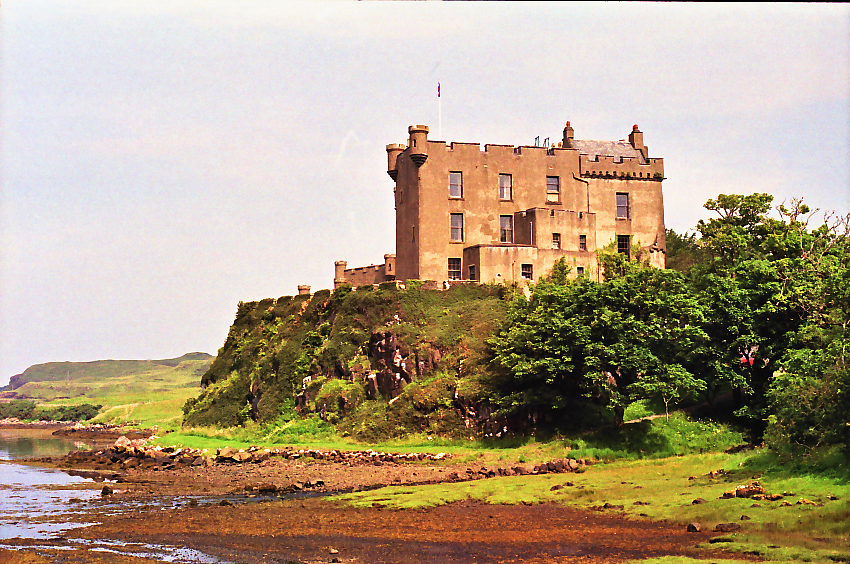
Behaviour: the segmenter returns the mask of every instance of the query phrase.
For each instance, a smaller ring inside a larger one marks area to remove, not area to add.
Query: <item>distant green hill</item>
[[[8,385],[0,388],[0,391],[11,391],[18,390],[27,384],[33,382],[61,382],[80,381],[91,382],[134,374],[142,374],[158,370],[158,367],[176,367],[186,361],[202,361],[211,362],[214,357],[206,353],[198,352],[192,352],[177,358],[154,360],[101,360],[86,362],[52,362],[34,365],[28,368],[21,374],[12,376]]]
[[[182,406],[186,399],[196,396],[200,391],[201,376],[207,371],[214,357],[206,353],[192,352],[177,358],[156,360],[101,360],[89,362],[52,362],[31,366],[21,374],[13,376],[8,385],[0,389],[6,398],[31,399],[44,406],[74,405],[84,403],[99,404],[105,406],[95,421],[105,422],[135,422],[145,425],[179,426]]]

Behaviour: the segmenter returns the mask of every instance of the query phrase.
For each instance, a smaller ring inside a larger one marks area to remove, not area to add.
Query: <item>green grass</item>
[[[677,415],[626,425],[623,429],[605,428],[576,437],[561,437],[538,440],[533,437],[510,437],[498,439],[477,439],[473,440],[453,439],[420,433],[373,443],[359,441],[333,433],[332,427],[321,424],[317,419],[299,419],[267,425],[249,423],[244,426],[225,429],[200,427],[183,429],[168,436],[168,441],[185,446],[188,440],[195,445],[203,444],[206,437],[212,440],[231,440],[259,446],[310,445],[319,448],[352,450],[369,448],[397,452],[446,452],[462,459],[492,465],[535,464],[561,458],[588,459],[600,461],[653,458],[694,453],[719,451],[744,442],[741,434],[725,425],[691,420],[682,415]]]

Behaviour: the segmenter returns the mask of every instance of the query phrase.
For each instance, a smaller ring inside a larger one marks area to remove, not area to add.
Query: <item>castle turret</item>
[[[571,126],[570,121],[567,121],[565,127],[563,131],[563,148],[574,148],[573,143],[574,135],[574,131]]]
[[[347,267],[347,261],[335,261],[334,289],[346,283],[345,275],[345,271]]]
[[[428,126],[422,125],[417,125],[408,127],[409,135],[409,139],[410,159],[420,168],[426,161],[428,156],[427,151],[427,138],[429,131]]]
[[[386,146],[388,158],[388,169],[387,171],[390,177],[396,182],[398,174],[397,167],[397,160],[399,155],[404,151],[405,147],[403,144],[390,144]]]
[[[385,264],[385,280],[390,281],[395,280],[396,274],[396,254],[384,254]]]
[[[301,295],[310,295],[311,291],[311,286],[309,285],[298,285],[298,294]]]
[[[644,145],[643,138],[643,133],[639,129],[637,124],[635,124],[632,131],[629,135],[629,141],[633,148],[639,151],[643,154],[644,158],[648,158],[648,147]]]

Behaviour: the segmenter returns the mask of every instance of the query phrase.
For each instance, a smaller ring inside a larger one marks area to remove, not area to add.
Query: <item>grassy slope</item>
[[[72,405],[83,403],[99,404],[105,406],[94,422],[132,422],[145,426],[156,425],[172,428],[179,428],[182,417],[182,406],[188,398],[197,396],[200,391],[200,376],[207,370],[213,358],[196,352],[179,358],[149,361],[124,361],[108,360],[80,363],[71,362],[49,363],[30,367],[17,382],[25,381],[15,391],[19,397],[34,400],[45,406]]]

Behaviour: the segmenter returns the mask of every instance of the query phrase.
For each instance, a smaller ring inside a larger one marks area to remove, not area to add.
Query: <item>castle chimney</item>
[[[567,121],[565,127],[563,131],[563,148],[574,148],[573,143],[574,135],[574,131],[571,126],[570,121]]]
[[[648,147],[644,145],[643,140],[643,133],[639,129],[637,124],[635,124],[632,131],[629,135],[629,141],[633,148],[641,152],[644,158],[647,159],[648,157]]]
[[[419,168],[423,165],[427,159],[427,136],[429,132],[428,126],[422,125],[417,125],[408,127],[409,135],[410,158]]]
[[[397,167],[397,160],[399,155],[403,152],[405,148],[403,144],[390,144],[386,146],[388,158],[388,175],[396,182],[398,174]]]

